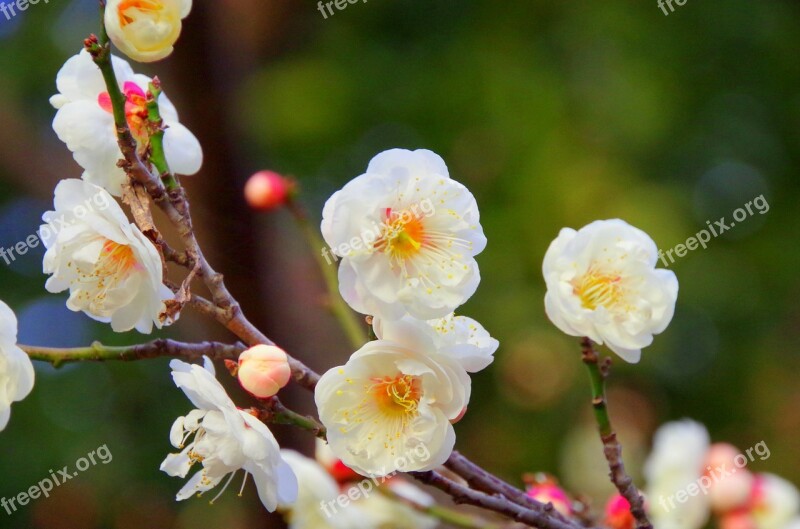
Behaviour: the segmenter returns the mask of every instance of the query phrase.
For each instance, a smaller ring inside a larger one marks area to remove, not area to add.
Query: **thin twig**
[[[601,362],[598,353],[594,350],[592,341],[586,337],[581,340],[582,354],[582,360],[588,369],[592,387],[592,403],[600,435],[604,448],[604,454],[609,466],[610,471],[609,475],[612,482],[623,497],[629,502],[631,512],[635,519],[637,529],[652,529],[653,527],[646,514],[643,497],[639,492],[632,479],[626,472],[622,456],[622,447],[613,428],[608,411],[605,390],[605,382],[608,376],[612,360],[608,358]]]
[[[258,399],[258,405],[251,408],[254,415],[264,422],[269,422],[279,424],[289,424],[311,432],[317,437],[324,440],[326,439],[326,428],[313,417],[302,415],[287,408],[283,405],[277,397],[271,397],[266,399]]]
[[[295,199],[290,199],[287,206],[304,236],[319,268],[326,287],[328,304],[332,313],[338,320],[352,347],[357,349],[364,345],[367,337],[363,320],[356,315],[339,294],[337,270],[336,266],[325,259],[321,252],[327,247],[315,229],[310,223],[306,212]]]
[[[240,353],[247,348],[242,344],[225,344],[217,342],[184,343],[168,339],[158,339],[148,343],[128,346],[106,346],[99,342],[95,342],[88,347],[68,348],[54,348],[23,345],[18,346],[28,354],[31,359],[51,363],[55,368],[67,363],[87,361],[97,362],[108,361],[129,361],[162,357],[170,357],[194,360],[207,356],[213,360],[230,359],[236,359]]]
[[[531,509],[541,513],[547,513],[565,522],[569,522],[567,518],[557,511],[551,503],[544,504],[530,497],[522,490],[508,483],[477,465],[457,451],[453,451],[445,464],[447,468],[467,481],[470,486],[477,490],[491,494],[501,494],[518,505],[527,509]]]
[[[409,473],[415,478],[420,481],[443,491],[453,498],[455,503],[472,505],[501,514],[526,525],[540,529],[577,529],[582,527],[574,522],[563,521],[548,513],[544,513],[523,507],[501,495],[491,495],[469,488],[450,479],[435,471]]]

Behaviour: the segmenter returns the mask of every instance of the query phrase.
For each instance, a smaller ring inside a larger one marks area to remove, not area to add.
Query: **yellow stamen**
[[[587,309],[594,310],[599,306],[610,308],[619,302],[623,294],[620,275],[613,273],[601,273],[591,269],[586,274],[573,283],[573,291],[581,300],[582,306]]]
[[[381,411],[386,414],[398,416],[408,415],[416,416],[421,394],[421,386],[419,378],[411,375],[398,375],[393,378],[387,377],[372,380],[376,383],[369,390],[375,398]]]

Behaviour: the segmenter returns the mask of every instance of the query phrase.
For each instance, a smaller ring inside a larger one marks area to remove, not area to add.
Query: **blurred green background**
[[[469,413],[456,427],[461,451],[515,483],[523,472],[551,471],[573,492],[592,494],[598,507],[610,491],[590,415],[588,385],[580,363],[578,341],[561,335],[544,316],[541,262],[547,246],[563,225],[577,228],[595,219],[620,217],[648,232],[665,251],[762,193],[771,207],[673,264],[681,287],[675,320],[635,367],[617,363],[611,383],[611,407],[634,474],[648,450],[653,430],[667,420],[691,417],[707,425],[714,440],[727,440],[745,449],[765,440],[772,456],[751,466],[800,483],[800,309],[799,182],[800,129],[800,5],[794,0],[691,0],[666,17],[654,0],[586,2],[458,0],[378,0],[354,4],[325,20],[314,3],[285,0],[197,0],[174,55],[162,63],[134,66],[143,73],[158,74],[186,124],[202,142],[207,157],[201,174],[185,179],[201,241],[253,321],[285,348],[320,371],[343,362],[351,351],[322,303],[322,284],[309,251],[287,213],[255,214],[246,208],[240,192],[248,174],[267,167],[298,177],[303,199],[317,219],[327,196],[360,173],[374,154],[389,147],[428,148],[444,156],[452,175],[476,194],[489,244],[478,259],[484,281],[462,312],[480,320],[502,344],[493,367],[477,375]],[[11,422],[0,436],[0,496],[11,497],[104,444],[115,457],[9,516],[0,510],[0,527],[97,528],[279,527],[278,518],[264,516],[251,484],[241,500],[230,490],[212,507],[204,499],[175,504],[173,496],[183,483],[158,471],[173,420],[191,406],[171,381],[166,359],[128,364],[39,367],[33,395],[13,407]],[[49,0],[0,23],[0,242],[6,249],[35,231],[59,178],[79,178],[81,171],[50,128],[56,71],[98,24],[94,0]],[[80,346],[98,338],[115,345],[147,340],[134,334],[119,335],[64,307],[64,297],[45,293],[40,247],[8,266],[0,262],[1,297],[19,314],[22,343],[58,346]],[[186,313],[177,326],[159,334],[194,340],[232,338],[200,318]],[[277,427],[283,444],[309,450],[309,437]],[[311,413],[311,396],[291,388],[286,395],[294,407]]]

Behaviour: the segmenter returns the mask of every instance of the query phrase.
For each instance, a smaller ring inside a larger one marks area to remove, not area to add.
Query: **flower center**
[[[129,10],[134,9],[141,12],[150,13],[163,9],[163,5],[162,2],[155,0],[122,0],[118,7],[118,13],[121,27],[123,27],[135,21],[135,17],[128,13]]]
[[[421,219],[407,211],[398,213],[387,207],[386,212],[385,228],[381,235],[374,243],[374,247],[394,258],[405,259],[418,253],[425,242],[425,230]]]
[[[83,284],[91,285],[92,289],[96,290],[94,297],[94,302],[102,306],[108,291],[116,286],[129,275],[130,271],[138,266],[135,256],[131,247],[106,239],[101,250],[97,260],[91,269],[79,269],[77,281]]]
[[[591,268],[585,275],[573,282],[573,291],[581,300],[583,307],[594,311],[599,305],[609,309],[615,305],[622,299],[624,292],[622,285],[622,279],[620,275],[615,273],[602,273]]]
[[[421,384],[419,378],[411,375],[398,375],[393,378],[387,377],[373,379],[374,384],[370,387],[370,392],[375,399],[380,410],[385,414],[395,416],[416,415],[421,395]]]
[[[120,244],[110,240],[106,240],[94,269],[94,274],[98,276],[118,278],[127,275],[137,264],[132,248],[127,245]]]
[[[147,139],[147,125],[148,114],[146,103],[146,93],[135,83],[129,81],[124,84],[123,91],[126,100],[125,107],[126,120],[131,131],[136,140],[141,142]],[[98,103],[102,109],[109,113],[113,114],[113,107],[110,96],[107,92],[103,92],[98,97]]]

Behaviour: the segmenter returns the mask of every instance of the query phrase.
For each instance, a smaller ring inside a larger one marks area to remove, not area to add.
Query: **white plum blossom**
[[[455,442],[455,435],[451,422],[459,418],[469,401],[471,386],[469,374],[453,356],[438,353],[433,330],[427,325],[422,326],[403,321],[383,329],[384,339],[370,341],[353,354],[345,365],[331,369],[323,375],[316,387],[315,398],[321,421],[327,427],[328,441],[333,452],[345,465],[364,475],[381,476],[397,471],[431,470],[441,464],[449,457]]]
[[[427,333],[428,327],[435,331],[432,335],[437,353],[449,355],[463,366],[467,372],[474,373],[482,370],[490,365],[494,359],[493,355],[499,346],[499,342],[491,336],[480,323],[470,317],[451,314],[443,318],[425,321],[417,320],[409,316],[405,316],[400,320],[384,320],[378,317],[373,318],[373,328],[377,338],[390,340],[397,339],[402,339],[398,334],[406,331],[408,326],[420,327],[420,332]],[[403,325],[398,333],[396,327],[401,321]]]
[[[104,189],[85,181],[76,179],[65,179],[56,186],[54,202],[55,211],[46,212],[42,219],[47,223],[40,227],[40,238],[47,249],[43,261],[43,272],[51,275],[45,286],[49,292],[56,293],[69,290],[67,306],[72,311],[82,311],[95,320],[110,323],[113,331],[122,332],[135,328],[142,333],[150,333],[154,323],[159,329],[164,323],[161,314],[165,307],[164,301],[173,298],[172,292],[162,283],[163,265],[157,249],[134,224],[130,223],[119,205]]]
[[[297,480],[291,468],[281,455],[279,445],[266,425],[249,413],[236,407],[214,375],[213,366],[207,358],[205,367],[188,364],[179,360],[172,360],[170,365],[174,382],[186,395],[196,408],[183,417],[179,417],[173,425],[170,434],[170,442],[182,452],[168,455],[161,465],[161,470],[172,476],[186,477],[194,464],[199,463],[203,468],[194,474],[177,494],[176,499],[181,501],[214,488],[226,477],[230,475],[225,488],[239,470],[244,470],[244,480],[251,474],[256,485],[259,497],[266,509],[273,512],[278,505],[295,502],[297,495]]]
[[[341,493],[338,484],[330,474],[316,461],[292,450],[281,450],[282,457],[289,465],[297,478],[298,484],[297,500],[290,504],[279,505],[280,510],[286,511],[286,520],[290,529],[370,529],[357,504],[349,504],[343,508],[335,502]]]
[[[171,54],[174,46],[180,35],[182,27],[182,19],[188,16],[192,7],[192,0],[107,0],[104,16],[104,22],[108,35],[116,47],[132,59],[142,62],[153,62],[164,58]]]
[[[57,111],[52,128],[73,154],[75,161],[85,170],[82,177],[89,182],[99,185],[115,196],[122,195],[122,186],[126,179],[125,173],[116,163],[123,157],[117,142],[111,103],[101,72],[86,50],[68,59],[59,72],[56,81],[59,92],[49,100]],[[164,135],[164,146],[166,158],[171,170],[176,174],[191,175],[199,171],[202,164],[203,155],[199,142],[189,130],[179,122],[177,110],[163,92],[158,101],[160,113],[166,128]],[[126,118],[132,134],[141,149],[148,142],[147,113],[145,95],[151,78],[140,74],[135,74],[127,61],[112,56],[112,62],[120,88],[126,99]]]
[[[379,493],[374,493],[357,502],[367,527],[374,529],[390,528],[395,529],[433,529],[439,526],[438,521],[434,518],[425,515],[403,502],[391,499]],[[408,493],[409,487],[417,490],[410,499],[419,505],[420,495],[427,498],[427,502],[421,505],[430,505],[434,502],[431,497],[407,483],[398,479],[392,479],[386,485],[394,493],[404,497],[403,493]]]
[[[755,522],[756,529],[788,529],[792,522],[800,513],[800,493],[793,484],[776,475],[766,473],[756,475],[752,497],[752,515]]]
[[[640,360],[642,348],[651,344],[655,335],[664,331],[672,319],[678,292],[677,278],[672,271],[655,268],[658,252],[656,245],[647,234],[619,219],[594,222],[578,230],[563,228],[547,250],[543,264],[543,273],[547,288],[545,306],[548,317],[562,331],[571,336],[585,336],[600,344],[604,344],[626,361],[635,363]]]
[[[6,427],[9,422],[12,402],[22,401],[32,390],[35,378],[33,366],[27,354],[17,346],[17,320],[15,314],[4,302],[0,301],[0,432]]]
[[[645,464],[644,473],[647,481],[646,496],[648,500],[650,520],[657,529],[699,529],[704,527],[710,516],[710,500],[704,493],[689,497],[685,502],[677,501],[676,494],[680,491],[684,491],[689,485],[696,484],[702,475],[710,444],[709,434],[703,425],[690,420],[666,423],[655,434],[652,451]]]
[[[435,500],[420,489],[399,478],[384,479],[368,478],[344,484],[341,489],[326,469],[314,460],[290,450],[282,450],[281,454],[291,467],[298,479],[299,489],[297,501],[293,504],[279,506],[285,511],[289,529],[381,529],[390,527],[394,529],[432,529],[438,525],[436,520],[420,513],[402,501],[387,498],[378,488],[382,487],[389,490],[399,498],[423,506],[435,505]],[[338,503],[337,499],[342,493],[351,498],[345,506]]]
[[[419,319],[443,318],[473,295],[481,278],[474,256],[481,252],[486,244],[475,199],[466,187],[450,178],[445,162],[432,151],[392,149],[381,153],[372,159],[365,173],[353,179],[327,201],[323,210],[321,231],[332,252],[342,258],[339,268],[340,292],[349,305],[359,312],[397,320],[407,313]]]

